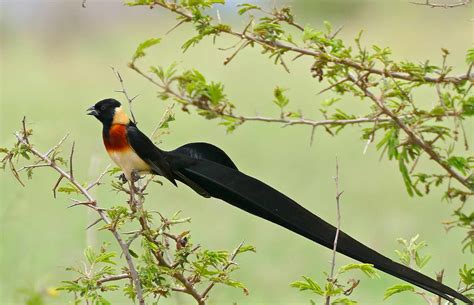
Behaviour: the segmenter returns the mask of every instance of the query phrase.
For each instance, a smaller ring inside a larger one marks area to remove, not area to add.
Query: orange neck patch
[[[103,139],[105,147],[109,151],[120,151],[124,150],[129,149],[129,146],[127,136],[127,126],[122,124],[114,124],[109,128],[108,132],[103,134]]]

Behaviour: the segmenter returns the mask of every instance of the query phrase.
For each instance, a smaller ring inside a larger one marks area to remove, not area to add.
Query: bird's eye
[[[105,105],[102,105],[100,108],[101,111],[105,111],[106,107]]]

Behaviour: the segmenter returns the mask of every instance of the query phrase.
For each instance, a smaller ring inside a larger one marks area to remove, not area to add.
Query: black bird
[[[88,114],[96,117],[103,125],[103,141],[110,157],[122,170],[128,180],[133,179],[133,173],[150,173],[163,176],[176,186],[178,181],[187,185],[202,196],[218,198],[232,205],[290,230],[332,250],[336,232],[336,228],[310,212],[288,197],[264,183],[239,171],[237,167],[224,151],[209,143],[190,143],[171,151],[164,151],[155,146],[150,139],[139,130],[135,124],[131,122],[118,101],[114,99],[103,99],[88,109]],[[341,231],[338,238],[337,251],[358,261],[371,264],[377,269],[431,292],[454,303],[454,299],[458,299],[468,304],[474,304],[468,298],[451,288],[403,265],[395,262],[363,244]]]

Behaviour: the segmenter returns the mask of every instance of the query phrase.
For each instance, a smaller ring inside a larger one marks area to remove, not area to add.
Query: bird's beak
[[[97,110],[96,111],[95,106],[92,106],[85,111],[87,111],[87,115],[91,115],[96,116],[99,114]]]

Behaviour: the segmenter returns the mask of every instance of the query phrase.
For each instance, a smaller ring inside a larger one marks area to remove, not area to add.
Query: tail
[[[179,164],[172,165],[173,169],[206,191],[210,196],[221,199],[230,204],[288,229],[332,250],[336,232],[336,228],[310,212],[288,197],[260,181],[244,174],[233,168],[208,160],[200,158],[189,162],[185,162],[186,166]],[[395,262],[366,246],[343,232],[339,232],[337,251],[360,262],[372,264],[375,268],[422,288],[454,303],[453,297],[469,304],[473,304],[469,299],[456,291],[424,275],[405,266]]]

